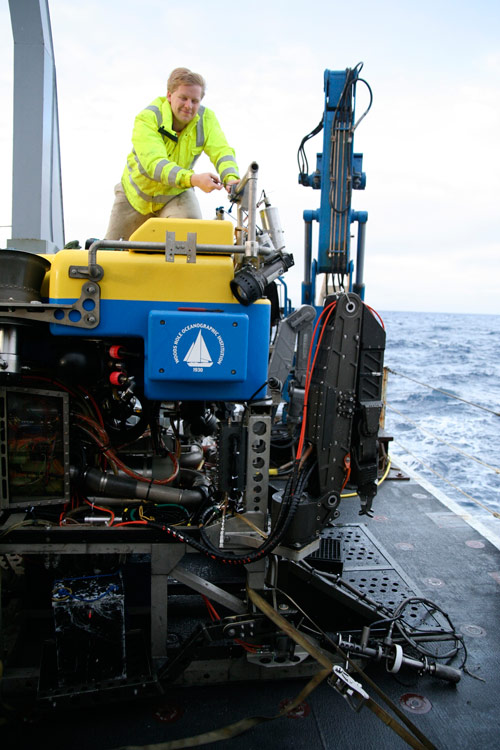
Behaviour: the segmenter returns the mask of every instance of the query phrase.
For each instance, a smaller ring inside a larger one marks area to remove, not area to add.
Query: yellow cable
[[[143,506],[141,506],[143,505],[139,506],[139,516],[141,520],[152,521],[154,521],[154,518],[149,516],[144,515]]]
[[[387,467],[383,475],[377,483],[378,487],[384,482],[387,477],[390,470],[391,465],[391,461],[392,460],[388,459]],[[357,497],[359,493],[349,493],[347,494],[341,494],[341,498]],[[269,476],[275,476],[279,471],[275,469],[269,469]]]
[[[391,467],[391,461],[388,457],[388,461],[386,469],[383,475],[379,481],[377,482],[377,486],[379,486],[384,482],[388,475]],[[358,496],[358,493],[349,493],[347,494],[341,494],[341,499],[345,498],[356,497]]]

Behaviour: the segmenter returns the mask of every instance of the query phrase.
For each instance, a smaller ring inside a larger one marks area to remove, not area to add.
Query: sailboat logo
[[[225,356],[226,346],[221,334],[208,322],[201,323],[190,323],[181,329],[176,335],[173,341],[172,352],[173,360],[176,365],[183,363],[189,367],[192,373],[202,373],[214,365],[221,365]],[[184,335],[186,339],[184,344]]]
[[[211,357],[202,334],[201,330],[200,330],[197,337],[189,349],[183,360],[191,367],[196,368],[204,368],[213,366],[213,361]]]

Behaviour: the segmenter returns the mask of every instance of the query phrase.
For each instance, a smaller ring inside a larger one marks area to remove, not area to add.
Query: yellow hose
[[[379,481],[377,483],[378,487],[379,486],[384,482],[388,475],[391,467],[391,461],[389,457],[388,460],[387,467],[383,475]],[[341,494],[341,498],[345,498],[356,497],[358,496],[358,493],[349,493],[347,494]]]

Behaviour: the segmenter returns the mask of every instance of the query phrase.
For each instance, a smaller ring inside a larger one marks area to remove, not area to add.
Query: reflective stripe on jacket
[[[234,150],[229,146],[213,111],[201,106],[192,121],[178,134],[173,130],[171,106],[166,97],[158,97],[136,117],[132,137],[133,149],[127,157],[127,163],[122,176],[122,184],[128,200],[137,211],[144,214],[159,210],[174,196],[191,187],[190,180],[195,162],[203,151],[207,154],[224,184],[229,180],[238,180],[239,176]]]

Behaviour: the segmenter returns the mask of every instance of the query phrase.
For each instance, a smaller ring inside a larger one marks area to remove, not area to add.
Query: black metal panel
[[[352,420],[354,413],[354,397],[356,386],[358,359],[363,307],[358,295],[340,295],[336,302],[335,309],[323,327],[321,342],[318,346],[315,366],[311,378],[307,427],[307,439],[313,444],[318,465],[316,474],[312,479],[310,489],[311,493],[325,500],[332,494],[339,494],[346,477],[345,459],[350,454]],[[325,502],[322,525],[332,513],[332,505]],[[325,307],[336,299],[328,297]]]
[[[219,487],[220,490],[231,493],[236,492],[243,492],[245,488],[246,474],[246,453],[247,435],[246,430],[242,424],[226,424],[222,423],[220,427],[218,443],[219,452],[218,457],[218,465]]]
[[[382,405],[383,364],[385,345],[385,331],[379,322],[368,308],[364,307],[359,359],[357,387],[357,407],[353,425],[351,460],[351,483],[358,488],[362,501],[367,500],[367,509],[369,510],[372,498],[376,493],[376,484],[378,468],[378,432]]]

